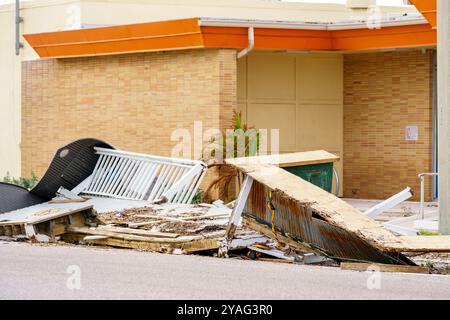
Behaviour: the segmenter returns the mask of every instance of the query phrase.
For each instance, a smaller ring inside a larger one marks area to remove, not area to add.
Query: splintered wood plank
[[[27,223],[27,221],[25,220],[17,220],[13,221],[2,221],[0,222],[0,226],[4,226],[19,225],[23,225]]]
[[[115,232],[111,232],[100,229],[92,229],[87,227],[83,227],[79,228],[70,226],[66,228],[67,232],[74,233],[78,233],[88,235],[99,235],[106,236],[119,239],[135,241],[140,241],[158,243],[182,243],[192,241],[205,239],[203,236],[180,236],[177,238],[168,238],[154,237],[138,235],[119,233]]]
[[[300,205],[304,205],[310,208],[322,218],[330,224],[339,227],[356,235],[378,249],[384,251],[390,250],[399,252],[406,251],[407,245],[403,240],[397,237],[391,232],[387,230],[379,223],[365,215],[357,209],[337,197],[310,183],[278,167],[272,165],[250,164],[243,165],[235,165],[235,167],[272,190]]]
[[[154,220],[156,221],[144,222],[133,223],[129,223],[126,225],[130,228],[138,228],[142,227],[149,226],[162,223],[163,222],[165,221],[161,220]]]
[[[88,243],[103,246],[151,251],[163,253],[171,253],[177,249],[185,253],[190,253],[211,250],[215,250],[219,248],[217,238],[204,239],[181,243],[168,243],[154,242],[140,241],[125,239],[114,238],[98,239],[89,239]],[[63,240],[68,242],[83,241],[86,236],[82,234],[69,233],[62,236]]]
[[[419,273],[426,274],[430,273],[430,269],[426,267],[415,266],[397,265],[375,264],[365,263],[342,262],[340,266],[342,270],[365,271],[393,272],[406,273]]]
[[[137,235],[153,237],[170,238],[175,238],[179,237],[179,234],[174,233],[158,232],[146,230],[132,229],[129,228],[115,227],[99,226],[98,228],[105,231],[112,232],[120,233]]]
[[[74,208],[54,208],[34,213],[33,216],[29,217],[27,223],[30,224],[37,224],[62,217],[70,215],[76,213],[84,211],[92,210],[93,209],[93,205],[87,205],[82,207]]]
[[[293,264],[296,261],[292,260],[277,259],[273,258],[258,258],[256,261],[268,262],[277,263]]]
[[[254,163],[264,164],[271,165],[277,165],[281,167],[289,167],[306,165],[319,164],[334,162],[339,161],[339,157],[326,151],[322,150],[316,150],[318,151],[301,152],[273,155],[260,156],[229,159],[226,160],[226,163],[233,165],[248,165]]]

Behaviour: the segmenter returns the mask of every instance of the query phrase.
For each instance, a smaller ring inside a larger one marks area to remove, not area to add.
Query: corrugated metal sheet
[[[309,207],[307,203],[299,203],[287,198],[281,197],[275,190],[272,194],[272,204],[276,208],[275,221],[275,226],[278,232],[295,240],[306,243],[315,248],[321,251],[331,258],[343,261],[363,261],[390,264],[409,264],[413,265],[415,264],[401,254],[397,254],[382,252],[357,236],[341,228],[332,225],[325,221],[313,212]],[[246,206],[244,215],[250,216],[259,222],[271,227],[271,212],[267,206],[269,189],[261,183],[254,181]]]

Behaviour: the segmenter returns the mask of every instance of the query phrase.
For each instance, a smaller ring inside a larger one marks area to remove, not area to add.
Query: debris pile
[[[8,208],[14,207],[18,210],[6,211],[0,207],[0,238],[26,239],[32,242],[53,242],[61,240],[69,243],[134,249],[176,254],[207,254],[222,257],[235,257],[275,262],[336,265],[345,262],[342,268],[355,270],[367,268],[367,264],[378,264],[381,270],[408,270],[412,272],[427,272],[418,267],[412,256],[437,252],[450,252],[450,237],[398,236],[373,219],[329,192],[332,164],[339,158],[324,151],[307,152],[267,157],[233,159],[226,162],[242,174],[243,185],[233,206],[217,201],[212,204],[190,204],[207,169],[203,162],[151,156],[97,147],[105,143],[90,139],[85,143],[81,140],[59,150],[43,181],[38,184],[39,198],[32,206],[25,191],[8,187],[8,194],[16,193],[16,203],[8,203]],[[318,172],[325,177],[315,185],[303,179]],[[307,172],[303,169],[317,164],[324,165]],[[82,163],[83,171],[78,177],[76,170]],[[283,167],[294,167],[293,173]],[[69,173],[65,177],[61,172]]]

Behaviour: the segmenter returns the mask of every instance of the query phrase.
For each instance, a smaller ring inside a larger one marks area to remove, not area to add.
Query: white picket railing
[[[77,189],[81,194],[133,200],[145,200],[151,202],[164,198],[169,202],[185,204],[191,202],[197,191],[206,171],[206,165],[201,161],[164,157],[95,147],[96,153],[100,155],[92,174],[84,183],[83,189]]]

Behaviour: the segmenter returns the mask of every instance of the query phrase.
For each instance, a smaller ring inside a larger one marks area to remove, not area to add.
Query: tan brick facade
[[[171,141],[171,133],[178,128],[186,128],[192,132],[194,121],[202,121],[204,130],[211,128],[221,129],[230,124],[233,112],[236,108],[236,54],[234,50],[224,50],[218,49],[136,54],[85,58],[23,62],[22,94],[22,174],[28,176],[32,170],[41,177],[45,171],[57,148],[75,139],[83,137],[95,137],[106,141],[122,149],[168,156],[176,142]]]
[[[402,190],[407,186],[413,187],[417,199],[420,192],[418,173],[431,172],[432,164],[432,52],[409,51],[402,52],[355,54],[346,55],[344,65],[344,197],[384,199]],[[410,125],[419,127],[419,141],[405,141],[405,127]],[[430,195],[430,187],[427,183],[427,195]]]

